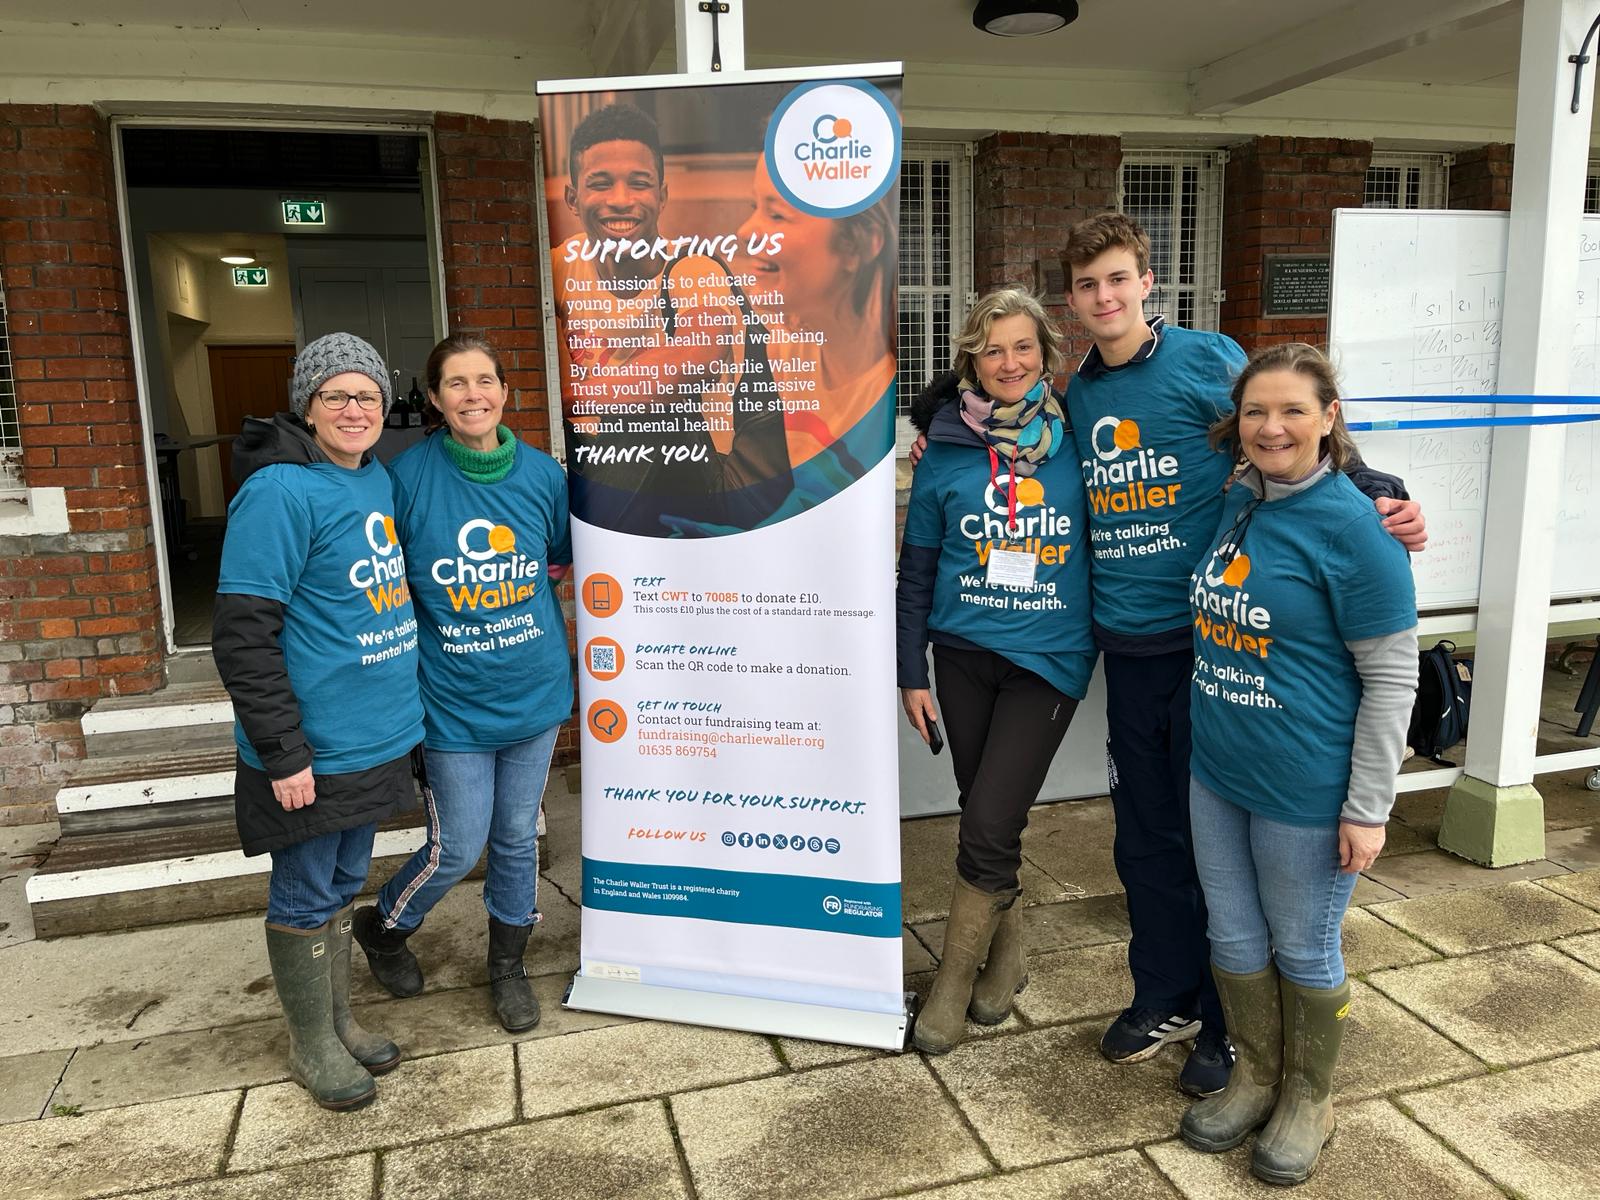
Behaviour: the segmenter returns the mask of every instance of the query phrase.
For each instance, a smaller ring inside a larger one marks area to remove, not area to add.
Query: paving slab
[[[662,1022],[637,1022],[521,1044],[517,1051],[523,1110],[527,1117],[539,1117],[756,1078],[781,1072],[782,1066],[768,1038],[718,1029]]]
[[[27,880],[36,872],[31,865],[19,865],[16,860],[6,861],[0,856],[0,950],[34,941],[35,933],[31,911],[26,895]]]
[[[1171,1136],[1189,1100],[1176,1089],[1176,1077],[1187,1050],[1168,1046],[1154,1060],[1130,1066],[1113,1065],[1097,1050],[1104,1023],[1098,1021],[963,1044],[946,1056],[929,1061],[1002,1167],[1017,1168],[1139,1145]]]
[[[384,1157],[383,1200],[433,1200],[446,1195],[452,1200],[669,1200],[688,1196],[663,1103],[652,1101],[535,1122],[389,1152]]]
[[[672,1097],[671,1107],[699,1200],[858,1200],[961,1180],[989,1172],[992,1166],[917,1054],[913,1054],[804,1072]]]
[[[1557,949],[1600,971],[1600,933],[1585,935],[1557,940],[1551,944]]]
[[[1390,858],[1437,849],[1437,830],[1418,829],[1400,820],[1391,820],[1386,829],[1385,843],[1380,853],[1380,858]]]
[[[1402,899],[1403,895],[1394,889],[1378,883],[1370,878],[1365,873],[1358,878],[1352,897],[1351,907],[1359,907],[1387,900]]]
[[[1600,823],[1563,830],[1547,830],[1545,840],[1545,858],[1575,872],[1600,870]]]
[[[943,919],[947,914],[953,886],[958,818],[952,815],[902,821],[900,825],[902,876],[902,905],[904,922],[911,924]],[[1069,897],[1072,892],[1025,859],[1032,840],[1030,834],[1025,832],[1023,842],[1024,860],[1019,876],[1025,905],[1052,903]]]
[[[1033,809],[1023,845],[1024,859],[1046,873],[1073,897],[1114,894],[1123,892],[1112,857],[1115,823],[1109,799],[1067,801],[1038,806]]]
[[[902,949],[903,971],[907,975],[933,969],[936,965],[936,960],[930,951],[909,928],[902,930]]]
[[[1595,793],[1586,790],[1583,784],[1588,768],[1539,776],[1538,788],[1542,796],[1546,831],[1559,830],[1595,824]],[[1398,795],[1391,819],[1400,821],[1419,833],[1437,839],[1449,787],[1421,792],[1406,793]]]
[[[1586,871],[1581,873],[1549,878],[1541,881],[1541,886],[1566,898],[1594,909],[1600,909],[1600,871]]]
[[[1375,1100],[1338,1110],[1338,1131],[1323,1151],[1316,1173],[1291,1193],[1298,1200],[1350,1200],[1355,1196],[1388,1200],[1504,1200],[1503,1194],[1386,1100]],[[1234,1197],[1260,1198],[1279,1193],[1248,1174],[1253,1139],[1231,1153],[1220,1155],[1199,1154],[1177,1140],[1149,1147],[1146,1152],[1182,1195],[1190,1200],[1227,1200]]]
[[[141,1188],[164,1186],[220,1174],[227,1138],[238,1107],[239,1093],[230,1092],[116,1109],[75,1117],[60,1117],[0,1126],[0,1194],[11,1200],[77,1200]]]
[[[1353,975],[1363,975],[1372,971],[1437,959],[1438,954],[1402,931],[1372,915],[1366,909],[1350,908],[1345,914],[1342,930],[1343,951],[1347,972]]]
[[[1352,980],[1351,1003],[1341,1055],[1335,1075],[1335,1096],[1339,1101],[1352,1101],[1421,1087],[1484,1073],[1484,1065],[1373,988]]]
[[[1381,858],[1365,874],[1373,880],[1398,892],[1407,898],[1501,886],[1511,882],[1567,874],[1566,869],[1548,860],[1542,860],[1501,868],[1487,868],[1458,857],[1446,851],[1437,849],[1391,858]]]
[[[1578,1198],[1600,1195],[1600,1053],[1572,1056],[1410,1095],[1402,1099],[1415,1118],[1504,1187],[1523,1197]]]
[[[1015,1008],[1031,1025],[1058,1024],[1083,1020],[1088,1017],[1120,1012],[1132,999],[1132,985],[1127,966],[1127,946],[1120,941],[1102,945],[1030,954],[1028,963],[1029,981],[1027,988],[1016,998]]]
[[[373,1196],[377,1169],[375,1156],[371,1154],[293,1166],[255,1174],[239,1175],[185,1185],[161,1192],[161,1200],[281,1200],[313,1197],[317,1200],[369,1200]],[[149,1200],[149,1193],[139,1193],[135,1200]]]
[[[513,1048],[500,1045],[407,1062],[379,1081],[378,1100],[355,1114],[329,1112],[318,1108],[299,1084],[285,1083],[254,1089],[247,1094],[228,1165],[229,1172],[257,1171],[292,1163],[426,1141],[506,1124],[517,1116]]]
[[[1037,952],[1118,942],[1126,943],[1130,937],[1125,896],[1118,894],[1026,907],[1023,912],[1024,935],[1031,952]],[[941,920],[913,925],[917,937],[937,952],[943,943],[945,920]]]
[[[43,1114],[73,1054],[70,1050],[40,1052],[0,1059],[0,1124],[37,1119]]]
[[[886,1056],[889,1052],[862,1047],[797,1039],[783,1038],[778,1040],[784,1060],[795,1070],[803,1070]]]
[[[913,1193],[914,1200],[1103,1200],[1110,1196],[1122,1200],[1176,1200],[1177,1194],[1138,1152],[1127,1151],[999,1175],[984,1179]]]
[[[1424,896],[1373,906],[1366,911],[1447,955],[1461,955],[1600,929],[1600,914],[1533,882],[1518,882],[1496,887]]]
[[[1423,1019],[1427,1024],[1492,1066],[1507,1066],[1600,1045],[1600,973],[1546,946],[1536,944],[1373,973],[1367,982]]]

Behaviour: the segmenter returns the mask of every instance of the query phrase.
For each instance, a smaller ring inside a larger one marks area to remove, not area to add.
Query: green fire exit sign
[[[233,272],[233,283],[235,287],[258,288],[264,288],[268,286],[268,270],[264,267],[234,267]]]
[[[326,225],[326,213],[325,204],[319,200],[284,200],[282,204],[283,220],[285,224],[298,225]]]

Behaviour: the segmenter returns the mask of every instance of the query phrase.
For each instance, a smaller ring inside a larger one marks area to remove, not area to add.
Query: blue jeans
[[[424,797],[428,826],[426,842],[379,891],[377,909],[386,927],[404,932],[414,930],[443,895],[472,869],[488,845],[488,863],[483,895],[488,915],[506,924],[522,926],[537,922],[537,818],[559,725],[532,738],[494,751],[468,752],[425,750],[429,788]]]
[[[327,923],[333,915],[353,901],[367,880],[376,830],[375,822],[341,831],[332,832],[270,852],[272,864],[266,920],[271,924],[309,931]]]
[[[1339,985],[1346,978],[1341,946],[1341,924],[1358,876],[1340,871],[1337,822],[1311,826],[1293,825],[1260,816],[1229,802],[1195,779],[1191,781],[1190,813],[1196,862],[1207,905],[1212,962],[1227,973],[1246,974],[1262,970],[1274,959],[1281,975],[1302,987],[1325,989]]]

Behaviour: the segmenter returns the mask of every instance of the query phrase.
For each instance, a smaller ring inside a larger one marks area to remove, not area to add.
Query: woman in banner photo
[[[1027,979],[1018,899],[1022,832],[1052,759],[1089,682],[1096,656],[1091,633],[1086,498],[1059,400],[1048,380],[1063,367],[1059,331],[1036,299],[1021,290],[1005,289],[986,295],[973,307],[957,340],[954,373],[935,380],[913,406],[913,421],[928,434],[928,447],[914,480],[901,551],[897,596],[899,685],[909,721],[933,747],[938,713],[930,693],[925,648],[931,640],[961,808],[954,888],[938,975],[916,1021],[914,1041],[926,1053],[943,1054],[962,1041],[967,1015],[984,1025],[1003,1022]]]
[[[399,456],[391,466],[397,529],[412,566],[413,595],[419,613],[425,737],[427,841],[380,889],[376,904],[357,910],[354,932],[379,983],[399,998],[420,993],[423,973],[406,941],[447,891],[470,871],[488,845],[488,863],[483,898],[488,917],[488,975],[498,1019],[509,1032],[528,1030],[541,1016],[522,959],[532,928],[537,922],[537,818],[559,725],[572,713],[573,687],[565,623],[553,584],[571,563],[566,480],[552,458],[520,442],[500,421],[508,393],[500,357],[488,342],[469,335],[452,335],[435,346],[426,365],[428,396],[445,426]]]
[[[1351,996],[1341,953],[1341,922],[1359,872],[1370,866],[1382,848],[1418,677],[1414,584],[1404,548],[1384,531],[1379,514],[1342,472],[1356,451],[1342,422],[1335,374],[1324,356],[1306,344],[1288,344],[1257,351],[1233,387],[1234,413],[1213,427],[1212,442],[1241,456],[1242,470],[1228,493],[1221,527],[1189,582],[1196,654],[1191,700],[1193,713],[1190,813],[1196,863],[1207,904],[1212,965],[1237,1057],[1226,1090],[1191,1106],[1181,1122],[1182,1137],[1197,1150],[1220,1153],[1238,1145],[1265,1122],[1253,1150],[1252,1171],[1270,1184],[1296,1184],[1308,1178],[1334,1125],[1331,1086]]]
[[[390,476],[370,455],[393,399],[387,370],[375,349],[355,336],[335,332],[310,343],[295,359],[289,414],[247,420],[233,450],[233,473],[242,483],[229,508],[214,617],[213,654],[236,713],[236,820],[245,854],[272,854],[265,932],[271,970],[289,1030],[292,1076],[325,1108],[354,1108],[374,1099],[374,1076],[396,1066],[401,1052],[390,1040],[363,1030],[350,1014],[349,983],[352,902],[366,880],[378,821],[415,800],[410,751],[422,740],[416,626],[395,531]]]

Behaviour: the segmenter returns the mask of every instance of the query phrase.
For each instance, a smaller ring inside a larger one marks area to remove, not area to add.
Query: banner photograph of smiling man
[[[539,85],[544,181],[576,568],[583,772],[584,960],[569,1003],[643,1015],[891,1045],[903,1034],[893,638],[895,336],[900,133],[898,68],[847,74],[755,72],[712,84],[656,78]]]

